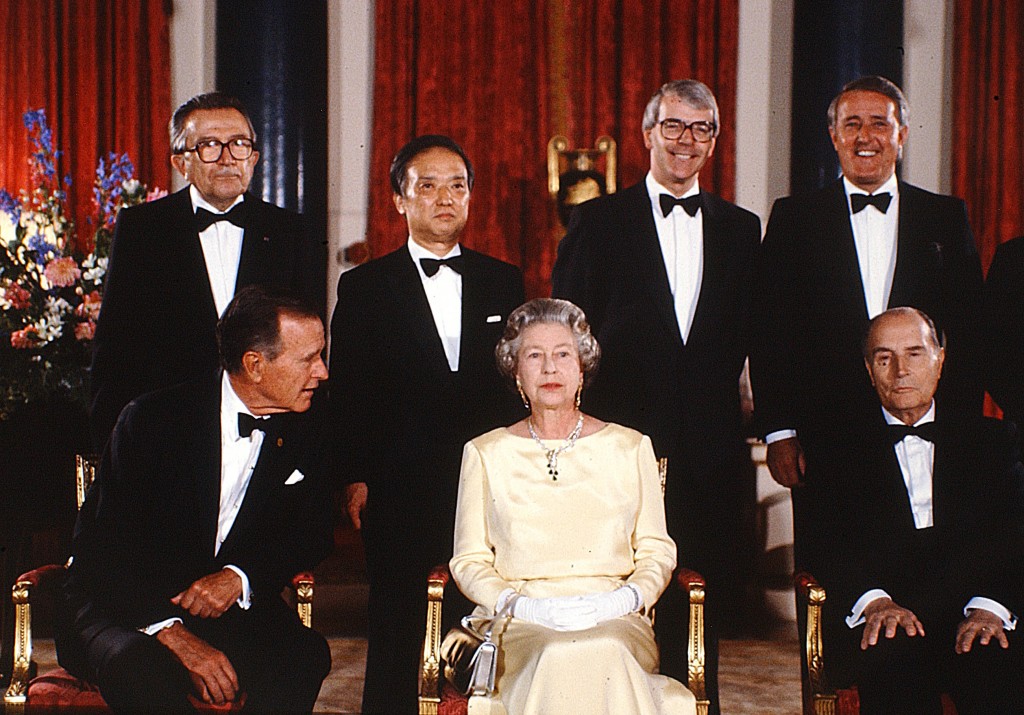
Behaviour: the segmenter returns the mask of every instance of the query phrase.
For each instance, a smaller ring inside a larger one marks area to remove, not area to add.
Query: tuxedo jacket
[[[1004,416],[1021,424],[1024,419],[1024,236],[998,245],[985,282],[983,320],[985,331],[983,346],[985,353],[986,387],[1004,412]]]
[[[77,521],[65,589],[67,631],[57,641],[63,663],[75,664],[83,646],[109,625],[134,629],[186,614],[169,600],[202,576],[217,572],[230,563],[244,571],[249,578],[255,610],[270,599],[280,600],[280,592],[296,572],[312,569],[329,551],[332,535],[318,415],[289,413],[276,417],[274,430],[266,435],[242,504],[228,536],[215,556],[221,479],[220,376],[203,382],[183,384],[152,392],[130,403],[123,411]]]
[[[896,603],[914,611],[928,628],[937,621],[951,626],[963,618],[962,609],[974,595],[995,599],[1016,614],[1024,613],[1024,469],[1019,460],[1017,430],[1012,423],[981,418],[971,421],[936,420],[938,430],[933,465],[933,528],[916,530],[905,482],[892,444],[882,426],[875,425],[844,443],[831,467],[841,475],[837,487],[820,507],[837,525],[825,574],[819,576],[827,588],[829,609],[835,621],[847,615],[858,597],[871,588],[885,589]]]
[[[864,365],[862,343],[869,321],[843,181],[839,180],[813,193],[776,200],[765,234],[755,309],[757,334],[750,361],[757,424],[761,435],[788,428],[797,429],[804,450],[828,443],[830,434],[855,424],[878,424],[881,420],[877,399]],[[982,394],[976,360],[976,321],[979,316],[982,280],[980,264],[962,200],[933,194],[901,181],[899,185],[899,213],[896,262],[888,307],[911,306],[926,312],[946,336],[946,359],[937,400],[938,412],[980,414]]]
[[[375,534],[406,547],[405,556],[431,548],[427,540],[441,543],[433,547],[445,562],[450,556],[457,486],[463,445],[472,438],[495,427],[513,423],[525,415],[516,395],[497,373],[494,350],[510,313],[524,301],[522,276],[518,268],[463,247],[465,261],[462,276],[462,321],[459,370],[451,372],[417,268],[406,246],[342,274],[338,286],[338,300],[331,323],[330,400],[333,444],[342,480],[369,484],[369,502],[364,517],[364,540],[370,551]]]
[[[215,329],[218,318],[188,188],[152,202],[119,211],[113,239],[101,311],[95,336],[91,378],[91,424],[95,446],[101,450],[123,406],[145,392],[198,378],[219,368]],[[314,279],[320,246],[306,236],[300,216],[246,194],[247,214],[235,291],[253,283],[295,293],[322,309],[323,291]]]
[[[688,481],[687,495],[711,485],[704,484],[725,451],[742,445],[739,381],[749,347],[750,292],[760,237],[760,222],[755,215],[707,192],[700,192],[703,227],[703,273],[695,315],[685,346],[679,328],[646,184],[642,182],[626,189],[582,204],[574,212],[565,238],[561,241],[552,277],[554,296],[575,302],[585,313],[603,353],[593,385],[584,392],[584,408],[599,418],[629,426],[650,436],[658,456],[667,456],[673,473],[669,487]]]

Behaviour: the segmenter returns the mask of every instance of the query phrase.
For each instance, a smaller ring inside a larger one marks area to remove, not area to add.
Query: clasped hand
[[[578,596],[541,598],[518,597],[513,608],[513,616],[526,621],[560,631],[578,631],[591,628],[605,621],[624,616],[636,610],[636,594],[630,587],[622,587],[614,591],[605,593]]]

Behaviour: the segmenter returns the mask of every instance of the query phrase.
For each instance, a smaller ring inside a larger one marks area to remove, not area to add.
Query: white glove
[[[587,629],[596,625],[595,615],[596,611],[595,606],[588,602],[581,596],[566,597],[534,598],[520,596],[513,605],[513,617],[559,631],[575,631]]]
[[[626,585],[614,591],[590,595],[582,597],[583,601],[593,606],[594,610],[593,617],[596,623],[600,623],[630,614],[639,610],[643,605],[643,599],[637,588],[632,585]]]

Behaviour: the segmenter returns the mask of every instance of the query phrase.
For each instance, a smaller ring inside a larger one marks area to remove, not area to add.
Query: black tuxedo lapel
[[[897,239],[897,254],[892,287],[887,307],[910,305],[929,292],[922,282],[936,273],[931,269],[934,264],[942,261],[942,244],[938,242],[930,242],[928,236],[922,234],[922,227],[930,224],[921,216],[929,209],[921,204],[922,194],[915,187],[900,183],[899,212]]]
[[[245,224],[236,283],[236,292],[246,286],[253,284],[269,285],[274,266],[271,254],[270,237],[259,202],[247,194],[243,196],[246,204]]]
[[[472,367],[469,363],[480,356],[490,359],[494,346],[482,345],[485,340],[484,331],[489,310],[493,307],[490,302],[484,298],[486,291],[481,274],[478,254],[463,247],[462,251],[465,258],[465,269],[462,275],[461,328],[459,373],[472,374]],[[499,319],[504,323],[508,316],[502,314]]]
[[[192,469],[195,481],[196,504],[199,510],[196,521],[201,532],[199,543],[208,550],[206,555],[213,556],[217,534],[219,513],[221,470],[220,421],[220,379],[215,383],[211,383],[210,387],[204,389],[202,395],[196,397],[199,401],[198,420],[193,433],[195,437],[195,449],[189,451],[184,459],[189,459],[193,462]]]
[[[275,431],[264,436],[260,452],[241,506],[230,531],[221,548],[220,554],[228,554],[232,545],[253,531],[268,499],[290,474],[282,468],[283,458],[288,451],[290,437],[283,431]],[[286,420],[288,416],[278,416],[279,423]]]
[[[403,314],[398,317],[406,322],[403,327],[395,326],[395,330],[405,330],[408,336],[419,344],[425,358],[424,363],[434,375],[424,375],[424,383],[429,384],[430,379],[447,380],[451,379],[451,371],[418,270],[407,247],[392,253],[388,273],[395,295],[401,297],[396,300],[398,308]]]
[[[701,282],[697,304],[687,343],[688,348],[701,344],[709,333],[716,330],[724,330],[723,326],[715,326],[709,317],[716,313],[717,302],[721,300],[721,291],[735,284],[729,279],[728,270],[730,263],[728,233],[713,198],[705,192],[701,191],[701,199],[703,261]]]
[[[864,291],[864,286],[850,217],[848,201],[842,179],[838,179],[826,196],[826,204],[822,207],[823,221],[820,238],[824,249],[819,255],[823,255],[826,262],[831,260],[836,263],[821,268],[820,276],[834,276],[837,281],[835,289],[844,305],[848,306],[849,317],[854,325],[865,325],[869,317]]]
[[[668,278],[646,182],[642,182],[626,190],[632,192],[622,213],[622,220],[633,223],[634,228],[629,232],[636,236],[636,248],[638,255],[637,265],[639,274],[637,289],[648,293],[657,309],[660,318],[678,340],[679,347],[683,345],[675,310],[674,300]]]

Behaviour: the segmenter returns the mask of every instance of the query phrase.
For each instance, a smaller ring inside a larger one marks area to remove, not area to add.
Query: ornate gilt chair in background
[[[826,650],[823,634],[823,612],[827,602],[826,589],[808,572],[798,572],[794,577],[797,596],[797,609],[806,609],[806,631],[800,635],[804,648],[803,679],[803,715],[859,715],[860,709],[859,695],[856,685],[845,688],[835,689],[829,682],[825,656]],[[956,709],[949,697],[943,695],[943,715],[956,715]]]
[[[419,715],[504,715],[504,709],[491,691],[467,697],[445,679],[441,651],[442,607],[445,589],[451,579],[447,565],[441,565],[434,568],[427,579],[427,600],[428,604],[425,635],[420,667],[419,686]],[[681,568],[675,573],[674,584],[689,595],[689,615],[686,634],[688,671],[687,686],[697,700],[697,715],[707,715],[710,702],[707,698],[705,686],[704,614],[706,583],[702,575],[692,570]],[[658,462],[663,494],[667,472],[667,459],[663,458]]]
[[[66,565],[48,564],[21,575],[14,584],[12,594],[15,612],[14,664],[10,683],[4,698],[4,712],[9,714],[25,710],[70,708],[80,712],[106,712],[107,707],[95,685],[74,677],[61,667],[42,675],[36,676],[37,667],[32,658],[32,637],[31,602],[38,604],[41,597],[47,599],[51,609],[55,607]],[[298,615],[306,627],[311,627],[314,579],[312,573],[299,573],[293,579]],[[81,507],[88,489],[94,478],[100,459],[94,455],[76,455],[76,483],[77,505]],[[194,701],[201,710],[222,711],[233,709],[229,707],[218,707]]]
[[[568,149],[568,141],[564,136],[556,135],[549,141],[547,150],[548,188],[551,198],[556,201],[560,220],[566,226],[572,209],[578,204],[607,193],[616,193],[616,143],[611,137],[605,136],[598,137],[594,148]],[[604,156],[604,175],[597,170],[597,162]]]

